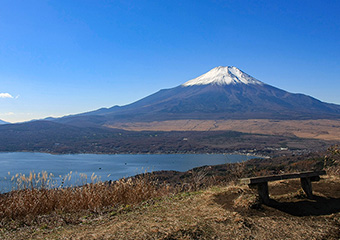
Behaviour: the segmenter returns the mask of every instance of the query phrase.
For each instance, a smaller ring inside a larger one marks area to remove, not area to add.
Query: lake
[[[252,156],[229,154],[140,154],[132,155],[126,154],[109,155],[103,154],[79,154],[55,155],[44,153],[16,152],[10,153],[0,153],[0,192],[6,192],[12,188],[10,178],[19,173],[27,175],[31,172],[37,173],[43,171],[54,174],[56,180],[64,177],[72,171],[73,179],[72,183],[76,182],[77,176],[81,173],[87,175],[89,180],[93,173],[103,181],[110,180],[115,180],[145,172],[164,170],[186,171],[193,168],[206,165],[215,165],[228,163],[241,162],[255,157]]]

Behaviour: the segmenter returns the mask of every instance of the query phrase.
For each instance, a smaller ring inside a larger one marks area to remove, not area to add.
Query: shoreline
[[[263,158],[267,159],[271,157],[270,155],[255,154],[251,152],[240,152],[236,151],[232,152],[187,152],[189,151],[183,152],[163,152],[165,153],[159,152],[154,152],[144,153],[134,152],[136,153],[130,152],[113,153],[97,152],[94,153],[90,152],[80,152],[61,153],[45,151],[0,151],[0,154],[4,153],[37,153],[53,155],[205,155],[203,154],[210,155],[236,155],[251,156],[255,158]]]
[[[168,171],[172,171],[185,172],[191,169],[204,166],[211,166],[230,163],[243,162],[252,159],[259,159],[259,157],[254,155],[240,154],[206,154],[113,154],[85,154],[53,155],[49,153],[35,152],[2,152],[0,163],[6,164],[2,170],[0,179],[2,183],[0,188],[1,192],[5,192],[14,186],[15,188],[16,181],[10,181],[13,175],[20,174],[30,175],[30,172],[35,173],[45,172],[53,174],[53,179],[60,182],[62,178],[72,172],[72,179],[68,185],[78,185],[77,180],[82,175],[86,175],[88,180],[93,174],[104,182],[110,180],[114,181],[122,178],[131,177],[145,172]],[[6,174],[13,173],[10,175]]]

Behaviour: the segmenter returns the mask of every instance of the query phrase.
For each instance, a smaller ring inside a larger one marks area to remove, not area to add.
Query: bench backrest
[[[254,184],[272,181],[282,180],[286,179],[301,178],[308,178],[317,177],[321,175],[325,175],[327,173],[324,171],[307,171],[309,172],[294,173],[286,174],[274,175],[258,177],[248,178],[244,178],[240,180],[240,183],[243,184]]]

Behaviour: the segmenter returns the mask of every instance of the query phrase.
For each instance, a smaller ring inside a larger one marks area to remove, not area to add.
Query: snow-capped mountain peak
[[[217,85],[244,84],[253,84],[262,85],[264,84],[260,81],[256,79],[245,73],[239,69],[233,66],[228,66],[226,67],[220,66],[215,68],[214,68],[208,72],[194,79],[188,81],[181,86],[183,86],[204,85],[213,84]]]

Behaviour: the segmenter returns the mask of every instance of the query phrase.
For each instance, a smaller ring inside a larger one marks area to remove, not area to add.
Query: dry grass
[[[251,119],[248,120],[174,120],[170,121],[148,122],[120,123],[116,123],[107,127],[136,131],[140,131],[144,130],[151,131],[205,131],[228,130],[250,133],[270,134],[277,135],[294,135],[303,138],[310,138],[340,141],[340,120],[334,120],[323,119],[315,120],[281,120]]]
[[[227,187],[213,187],[203,191],[179,193],[173,196],[161,198],[150,202],[145,202],[130,210],[115,215],[105,214],[77,225],[65,225],[60,228],[38,228],[0,235],[5,239],[15,238],[28,239],[338,239],[339,235],[340,217],[339,212],[322,215],[312,215],[296,216],[288,214],[277,209],[265,206],[261,209],[249,209],[248,198],[249,188],[242,186],[231,185]],[[307,199],[297,199],[293,197],[289,201],[298,204],[304,203]],[[323,182],[318,183],[321,190],[328,181],[327,177]],[[272,186],[279,190],[280,184]],[[282,199],[278,195],[277,202]],[[288,185],[291,181],[285,181]],[[286,197],[283,201],[287,201]]]
[[[55,183],[49,174],[45,172],[39,174],[32,173],[28,176],[18,175],[16,181],[18,185],[17,189],[0,196],[0,219],[3,223],[15,220],[19,220],[26,224],[31,224],[41,215],[55,213],[72,213],[85,210],[97,213],[102,211],[108,208],[112,208],[127,204],[132,205],[137,204],[143,201],[168,194],[171,190],[169,187],[161,184],[147,176],[119,180],[110,184],[99,181],[96,182],[96,177],[92,176],[92,182],[79,187],[55,188]],[[63,180],[61,185],[65,184]],[[72,178],[69,175],[68,179]]]
[[[247,187],[245,187],[235,186],[234,188],[234,192],[236,190],[238,196],[233,200],[233,206],[231,206],[235,209],[247,210],[250,209],[256,209],[260,208],[261,205],[259,197],[255,192]],[[229,191],[233,191],[232,189],[229,189]]]
[[[122,209],[126,209],[126,206],[133,206],[147,200],[180,192],[189,191],[197,191],[215,185],[227,184],[222,182],[213,176],[207,176],[208,168],[204,168],[190,171],[189,182],[180,182],[171,185],[165,182],[159,182],[156,177],[151,174],[143,174],[130,178],[125,178],[111,182],[102,182],[94,175],[91,176],[91,183],[87,183],[87,176],[82,174],[78,175],[77,179],[72,182],[77,186],[71,186],[72,181],[72,177],[77,176],[71,172],[65,176],[59,176],[58,180],[52,175],[44,171],[40,173],[31,173],[27,176],[20,174],[10,177],[12,181],[12,191],[0,195],[0,225],[4,226],[10,222],[14,222],[26,225],[36,224],[43,215],[59,215],[72,214],[82,212],[100,213],[108,211],[115,213]],[[235,174],[239,175],[244,167],[244,163],[239,163],[233,168]],[[67,222],[78,222],[71,219]],[[228,182],[236,178],[232,177]]]
[[[325,159],[324,166],[329,174],[340,177],[340,145],[334,145],[329,148],[327,153],[328,153],[325,157]]]

